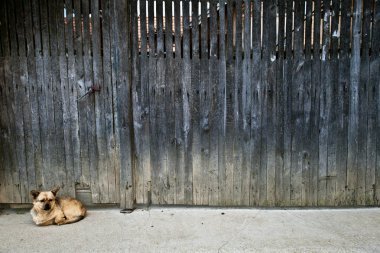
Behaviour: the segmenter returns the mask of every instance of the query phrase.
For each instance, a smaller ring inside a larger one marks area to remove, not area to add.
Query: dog
[[[76,222],[84,218],[86,214],[86,209],[82,203],[78,200],[70,197],[56,197],[57,193],[61,188],[57,187],[50,191],[41,191],[33,190],[30,192],[33,197],[33,206],[30,212],[32,216],[34,222],[39,226],[43,226],[50,225],[54,224],[59,225],[67,224]]]

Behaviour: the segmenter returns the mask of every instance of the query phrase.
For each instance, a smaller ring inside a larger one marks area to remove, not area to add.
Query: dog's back
[[[86,214],[86,209],[81,202],[73,198],[69,197],[63,197],[61,198],[57,198],[57,201],[60,207],[66,218],[66,222],[64,223],[70,223],[78,221],[84,218]]]

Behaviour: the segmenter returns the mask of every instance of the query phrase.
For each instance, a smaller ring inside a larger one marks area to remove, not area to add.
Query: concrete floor
[[[32,222],[30,214],[23,210],[0,210],[0,252],[157,252],[335,252],[380,252],[380,208],[367,209],[279,210],[245,209],[172,208],[155,207],[147,209],[137,209],[131,214],[121,214],[118,209],[90,209],[86,218],[78,223],[60,226],[37,227]]]

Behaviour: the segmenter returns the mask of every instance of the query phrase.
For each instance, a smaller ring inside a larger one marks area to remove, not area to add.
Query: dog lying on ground
[[[50,191],[40,191],[32,190],[31,194],[33,197],[33,208],[30,210],[33,220],[37,225],[42,226],[54,224],[61,225],[76,222],[84,218],[86,213],[86,209],[81,202],[73,198],[67,197],[55,197],[60,188],[57,187]]]

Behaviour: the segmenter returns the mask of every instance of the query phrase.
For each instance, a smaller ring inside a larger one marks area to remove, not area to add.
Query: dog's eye
[[[53,199],[48,199],[49,202],[53,201],[51,200]]]
[[[44,202],[44,200],[39,200],[39,202]]]

